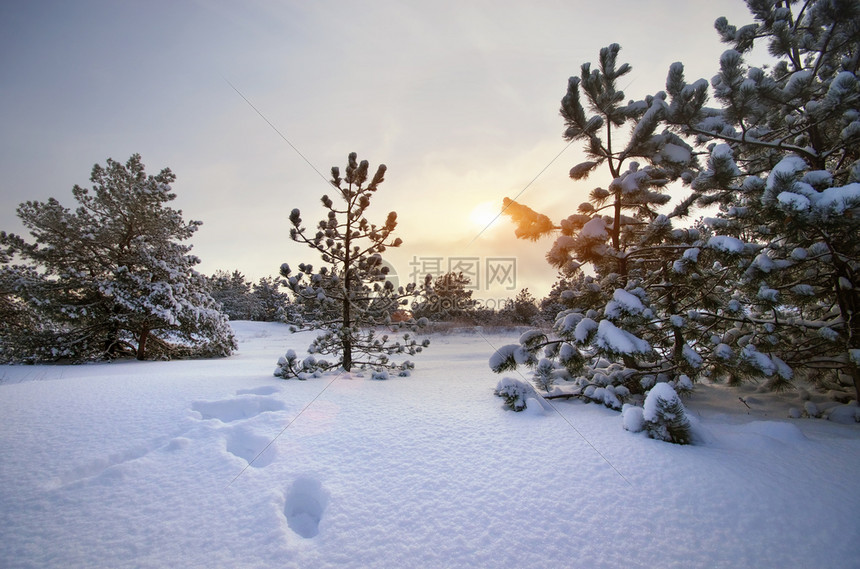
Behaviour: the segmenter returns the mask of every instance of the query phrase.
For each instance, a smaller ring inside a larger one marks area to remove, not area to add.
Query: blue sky
[[[327,185],[230,86],[231,82],[324,174],[334,165],[343,167],[351,150],[374,165],[385,162],[389,172],[368,214],[381,223],[389,210],[398,211],[403,247],[387,258],[401,275],[412,272],[423,259],[476,258],[517,258],[517,289],[526,286],[539,297],[547,291],[555,273],[543,260],[551,242],[518,242],[504,217],[481,235],[480,214],[522,191],[565,146],[558,109],[568,79],[586,61],[595,61],[600,48],[614,42],[622,45],[621,59],[634,67],[624,86],[629,99],[662,90],[669,64],[683,60],[690,80],[714,75],[723,49],[711,24],[722,14],[738,25],[752,21],[742,1],[621,0],[556,2],[262,1],[6,1],[0,4],[0,230],[21,232],[14,209],[22,200],[55,198],[72,207],[71,186],[88,184],[91,165],[140,153],[151,174],[169,166],[177,176],[175,206],[204,225],[192,240],[202,273],[238,269],[252,279],[275,274],[281,262],[317,261],[312,252],[289,241],[287,215],[296,206],[310,224],[324,215],[319,200]],[[571,214],[593,186],[609,184],[601,176],[574,183],[566,174],[580,159],[578,143],[566,150],[521,196],[521,200],[557,220]],[[503,290],[480,290],[475,296],[498,297]]]

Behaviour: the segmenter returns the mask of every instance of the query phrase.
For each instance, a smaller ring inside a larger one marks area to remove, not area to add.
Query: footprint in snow
[[[73,469],[53,478],[46,486],[51,489],[55,489],[89,482],[93,482],[105,485],[111,485],[122,481],[127,473],[131,468],[126,466],[158,450],[173,451],[185,448],[190,441],[186,438],[178,436],[168,441],[164,438],[159,438],[119,452],[108,454],[79,465]]]
[[[329,499],[329,493],[323,489],[320,481],[310,478],[299,478],[293,484],[285,499],[284,512],[288,525],[295,533],[304,538],[312,538],[319,534],[319,525],[321,521]]]
[[[251,418],[257,415],[267,412],[280,411],[286,409],[285,402],[258,395],[252,395],[217,401],[193,401],[191,408],[200,414],[204,420],[215,419],[225,423]]]
[[[250,467],[261,468],[267,466],[273,462],[276,457],[277,448],[271,444],[271,440],[265,437],[252,433],[248,429],[240,427],[231,427],[225,438],[226,446],[226,450],[230,453],[248,462]]]

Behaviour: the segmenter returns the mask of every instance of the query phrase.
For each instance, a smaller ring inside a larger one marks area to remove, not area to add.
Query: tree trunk
[[[851,373],[854,384],[855,390],[855,399],[860,406],[860,369],[856,364],[852,364],[850,368]]]
[[[674,342],[673,349],[673,362],[677,367],[683,359],[683,349],[686,344],[682,328],[672,325]],[[672,285],[669,285],[669,288],[667,298],[667,307],[670,314],[676,314],[678,309],[674,297]],[[668,283],[667,267],[664,264],[663,269],[663,275]]]
[[[620,251],[620,241],[621,221],[622,199],[620,190],[615,195],[613,227],[611,233],[612,246],[615,251]]]
[[[351,371],[352,364],[351,343],[351,331],[350,327],[351,315],[350,282],[350,270],[348,269],[345,274],[345,286],[343,303],[342,320],[343,331],[342,340],[342,351],[343,349],[342,363],[344,370],[348,372]]]
[[[833,277],[834,289],[841,315],[845,323],[847,337],[846,346],[848,369],[853,381],[858,404],[860,404],[860,364],[852,357],[860,348],[860,295],[857,291],[859,283],[847,263],[840,261],[838,256],[834,255],[835,266],[837,270]],[[843,287],[839,279],[845,279],[851,286]]]
[[[144,328],[141,332],[139,338],[136,360],[145,360],[146,345],[150,332],[149,328]]]

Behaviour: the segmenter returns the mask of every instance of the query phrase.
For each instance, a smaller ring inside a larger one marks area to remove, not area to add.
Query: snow
[[[672,143],[667,143],[661,150],[662,156],[671,162],[684,164],[690,161],[692,154],[689,149]]]
[[[531,343],[539,339],[545,338],[545,334],[541,330],[533,329],[525,332],[519,337],[518,342],[521,345],[526,345]]]
[[[803,296],[814,296],[815,292],[813,286],[806,284],[798,284],[790,288],[794,293]]]
[[[613,299],[606,306],[604,311],[607,318],[617,319],[625,314],[632,315],[640,315],[645,309],[641,299],[633,294],[623,289],[616,289],[613,294]]]
[[[702,358],[690,345],[685,343],[682,348],[682,354],[684,358],[689,364],[692,368],[697,369],[701,367],[703,362]]]
[[[683,405],[708,434],[706,442],[685,448],[624,431],[621,414],[599,405],[529,396],[524,413],[509,412],[492,393],[499,378],[485,364],[496,347],[517,341],[518,333],[434,335],[432,347],[421,354],[411,377],[379,382],[364,374],[327,375],[306,381],[283,381],[270,375],[275,360],[290,347],[302,355],[310,339],[307,333],[289,334],[287,326],[269,323],[232,322],[240,346],[236,355],[219,360],[120,363],[76,366],[0,366],[0,428],[4,448],[0,464],[0,566],[7,568],[271,568],[478,567],[617,568],[853,567],[859,557],[860,499],[855,476],[860,468],[860,426],[807,418],[788,420],[789,404],[766,408],[747,395],[750,410],[738,401],[739,390],[701,384]]]
[[[792,97],[798,96],[810,83],[814,77],[810,70],[803,69],[794,73],[789,80],[784,90],[787,96]]]
[[[565,342],[561,346],[559,350],[559,361],[563,364],[569,362],[578,356],[579,356],[579,352],[574,346],[570,344]]]
[[[839,101],[845,97],[850,95],[856,92],[860,82],[855,74],[849,71],[841,71],[831,83],[828,91],[827,98]]]
[[[740,176],[741,172],[735,163],[732,149],[728,144],[722,143],[714,146],[711,152],[711,157],[712,165],[727,174],[734,176]]]
[[[775,165],[767,177],[766,186],[767,189],[772,189],[779,178],[788,178],[808,168],[807,164],[801,157],[794,155],[788,155]]]
[[[830,187],[832,183],[832,172],[825,170],[816,170],[814,171],[810,171],[804,174],[802,181],[814,187],[824,186],[825,187]]]
[[[644,408],[628,404],[624,404],[622,410],[622,425],[625,430],[636,433],[637,432],[641,432],[644,428]]]
[[[771,358],[757,350],[755,345],[751,344],[747,344],[741,351],[741,358],[760,371],[765,376],[772,376],[778,369],[771,359]]]
[[[733,152],[730,146],[724,143],[721,143],[714,146],[711,152],[712,157],[716,159],[733,159]]]
[[[766,252],[762,252],[756,256],[752,263],[756,267],[763,272],[769,273],[775,268],[775,264]]]
[[[734,237],[718,235],[712,237],[708,240],[707,247],[728,253],[733,253],[738,254],[743,252],[744,248],[744,242]]]
[[[558,325],[560,332],[564,333],[568,333],[578,326],[578,325],[583,319],[582,314],[573,312],[572,313],[566,314],[561,321],[560,325]]]
[[[606,230],[606,226],[603,220],[598,217],[593,218],[585,224],[579,234],[584,238],[599,240],[604,240],[608,238],[608,234]]]
[[[800,247],[796,247],[798,248],[793,249],[790,255],[792,259],[797,260],[802,260],[806,259],[808,255],[808,251],[804,248]]]
[[[503,346],[493,353],[489,359],[489,365],[492,370],[499,371],[511,360],[515,358],[515,353],[522,350],[521,346],[518,344],[509,344]]]
[[[597,322],[589,318],[583,318],[576,326],[574,333],[574,337],[576,341],[582,343],[586,342],[590,335],[597,330],[598,326]]]
[[[631,333],[617,327],[610,320],[601,320],[598,326],[595,343],[600,347],[615,353],[626,354],[647,353],[651,351],[651,347],[646,341],[639,338]]]
[[[831,409],[828,415],[828,420],[848,424],[856,423],[860,423],[860,407],[856,403],[854,404],[837,406]]]
[[[772,302],[774,303],[778,302],[779,291],[771,288],[763,284],[760,287],[757,293],[757,297],[768,302]]]
[[[786,209],[801,212],[806,211],[810,208],[811,202],[806,196],[792,192],[780,192],[777,197],[777,201]]]
[[[816,191],[806,184],[798,182],[794,186],[794,191],[782,191],[777,196],[777,200],[783,208],[790,211],[805,212],[812,210],[819,216],[840,216],[848,209],[860,205],[860,183],[853,183],[840,187],[830,187],[820,192]]]
[[[842,215],[847,208],[860,206],[860,183],[855,182],[841,187],[837,187],[829,188],[823,191],[815,202],[815,206],[820,212],[835,215]]]
[[[657,412],[657,404],[659,400],[669,403],[679,399],[677,394],[670,384],[661,382],[654,385],[650,391],[648,396],[645,401],[643,409],[643,419],[648,422],[653,422],[658,419]]]

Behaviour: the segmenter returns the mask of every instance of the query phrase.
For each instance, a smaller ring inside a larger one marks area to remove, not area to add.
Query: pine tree
[[[579,205],[577,212],[556,223],[546,216],[506,198],[504,211],[515,221],[517,237],[534,240],[560,232],[546,258],[574,288],[555,292],[568,308],[555,315],[554,336],[530,344],[529,350],[535,354],[542,350],[556,364],[556,374],[576,382],[581,395],[620,408],[617,393],[641,392],[657,381],[670,381],[698,365],[684,321],[678,314],[694,288],[679,286],[682,279],[674,269],[679,256],[699,239],[698,231],[674,229],[672,220],[686,216],[687,201],[667,215],[658,211],[670,201],[669,186],[673,181],[691,182],[698,162],[690,144],[661,125],[668,108],[665,92],[627,103],[618,81],[630,71],[630,65],[617,63],[620,46],[614,44],[600,51],[598,69],[583,63],[579,77],[571,77],[561,106],[566,140],[583,140],[589,160],[570,169],[571,180],[583,180],[603,165],[610,177],[608,188],[593,188],[588,201]],[[596,277],[576,277],[585,263],[593,266]],[[605,360],[618,362],[609,368]]]
[[[391,238],[397,224],[395,212],[390,212],[382,226],[370,223],[365,214],[379,186],[384,180],[386,166],[380,165],[373,177],[369,178],[369,162],[358,162],[356,154],[351,152],[343,179],[337,166],[332,168],[332,182],[339,205],[327,195],[322,196],[322,204],[328,210],[327,217],[319,222],[315,234],[303,227],[300,210],[295,209],[290,213],[291,238],[319,252],[325,265],[316,272],[310,264],[299,264],[299,273],[293,274],[288,264],[281,265],[281,273],[298,300],[316,302],[324,309],[315,318],[301,323],[304,328],[324,331],[313,342],[308,350],[314,357],[297,367],[296,358],[282,357],[275,374],[280,377],[288,378],[336,367],[349,371],[355,366],[368,366],[380,373],[387,369],[396,369],[405,374],[414,365],[409,361],[394,363],[388,357],[396,354],[413,355],[429,344],[429,340],[419,341],[411,334],[417,327],[416,321],[392,323],[390,314],[416,296],[417,288],[414,283],[396,290],[391,282],[385,279],[389,269],[382,263],[382,255],[388,247],[399,247],[403,240]],[[381,325],[409,329],[400,340],[391,340],[387,334],[379,335],[375,328]],[[315,355],[334,355],[337,361],[316,360]]]
[[[283,320],[288,308],[290,302],[288,293],[280,291],[282,282],[278,279],[271,277],[262,277],[258,282],[253,285],[253,289],[250,295],[252,306],[252,310],[251,319],[258,321],[264,321],[271,322]]]
[[[27,353],[30,360],[52,360],[62,358],[86,360],[134,355],[138,358],[186,356],[225,356],[237,348],[231,330],[208,291],[204,277],[192,269],[200,260],[189,253],[192,246],[184,244],[202,224],[198,221],[184,222],[181,212],[164,205],[176,198],[170,187],[176,176],[167,168],[155,176],[147,176],[139,155],[133,155],[124,165],[109,159],[106,166],[94,165],[91,176],[92,190],[76,186],[71,190],[78,206],[73,212],[51,197],[47,202],[29,201],[18,206],[18,215],[35,240],[31,242],[17,235],[1,233],[0,240],[8,254],[25,262],[24,268],[5,267],[6,275],[16,274],[12,288],[14,306],[25,312],[31,325],[6,338],[12,345],[3,349],[19,355]]]
[[[36,331],[45,327],[38,314],[33,309],[19,294],[23,283],[37,281],[39,277],[38,273],[31,267],[11,264],[13,258],[9,251],[0,249],[0,362],[23,361],[33,361],[31,345],[22,339],[35,335]]]
[[[554,322],[557,314],[564,310],[574,308],[574,301],[576,297],[575,290],[581,289],[586,276],[583,271],[576,271],[574,275],[568,276],[560,272],[547,295],[538,304],[540,312],[542,318],[549,322]]]
[[[208,278],[210,293],[215,300],[220,303],[222,312],[227,315],[230,320],[249,320],[253,318],[254,307],[251,295],[251,284],[240,271],[235,270],[231,273],[220,270]]]
[[[507,202],[519,236],[530,239],[561,231],[547,259],[566,275],[574,275],[582,263],[591,263],[597,274],[591,282],[576,283],[555,323],[556,338],[532,344],[532,349],[546,349],[580,386],[583,397],[604,387],[646,390],[656,382],[671,382],[680,390],[701,374],[734,382],[763,377],[772,389],[787,389],[798,372],[831,388],[848,380],[860,400],[860,300],[858,234],[860,227],[860,79],[860,5],[847,0],[812,0],[806,3],[748,0],[755,23],[738,28],[721,18],[714,24],[722,39],[733,46],[721,56],[716,77],[687,84],[682,63],[670,66],[665,92],[625,106],[614,82],[628,68],[615,66],[616,46],[602,50],[599,71],[583,65],[581,78],[572,78],[561,109],[568,126],[566,136],[586,140],[591,160],[570,170],[575,180],[605,163],[613,178],[607,190],[596,188],[577,213],[558,224],[520,204]],[[659,199],[652,199],[668,181],[680,178],[691,190],[669,214],[658,214]],[[749,66],[744,59],[759,41],[766,41],[775,62],[762,68]],[[695,207],[717,206],[719,213],[689,227],[675,227]],[[631,134],[622,151],[611,151],[611,126],[631,122]],[[623,172],[620,163],[635,157],[648,163],[644,168],[631,164]],[[574,366],[562,366],[561,353],[577,355]],[[710,86],[720,108],[707,107]],[[584,92],[591,116],[579,99]],[[695,155],[708,157],[700,168]],[[603,365],[594,356],[604,356],[609,365]]]
[[[644,402],[643,421],[643,427],[651,438],[677,444],[691,444],[693,439],[692,427],[683,404],[674,389],[666,383],[660,383],[650,391]]]
[[[462,273],[448,272],[438,277],[424,288],[421,300],[415,302],[412,306],[412,314],[417,318],[425,317],[433,321],[448,321],[460,318],[467,318],[475,309],[477,301],[471,298],[473,291],[468,288],[471,282],[468,276]]]
[[[860,4],[849,0],[814,0],[806,3],[753,1],[747,2],[756,22],[737,29],[722,18],[714,24],[723,41],[732,46],[720,58],[720,71],[711,81],[719,109],[705,107],[707,82],[685,83],[682,64],[673,64],[666,84],[671,100],[667,121],[710,151],[707,167],[693,183],[699,205],[718,204],[720,213],[705,223],[714,235],[707,243],[709,262],[721,262],[734,286],[730,310],[704,309],[699,316],[709,325],[731,318],[733,326],[714,338],[725,363],[733,366],[735,378],[753,375],[766,376],[771,387],[784,388],[797,372],[837,386],[840,373],[852,379],[856,396],[860,400],[860,245],[860,135]],[[748,65],[744,59],[761,40],[777,62],[761,68]]]
[[[526,288],[520,290],[514,299],[507,302],[502,312],[507,319],[516,324],[524,324],[526,325],[533,324],[539,314],[539,310],[535,299]]]

